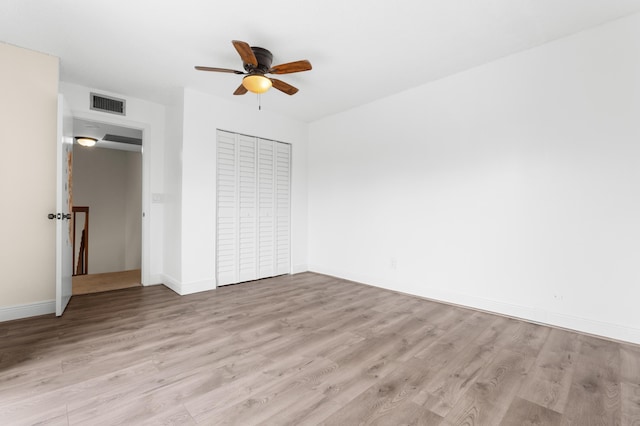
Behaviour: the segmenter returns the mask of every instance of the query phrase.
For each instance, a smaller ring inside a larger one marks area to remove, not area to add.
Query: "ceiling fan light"
[[[97,139],[96,138],[88,137],[75,137],[76,141],[79,145],[87,147],[91,147],[95,145],[97,141]]]
[[[258,74],[251,75],[246,75],[243,79],[242,85],[249,91],[253,93],[259,94],[264,93],[269,90],[272,86],[272,81],[268,78],[262,75]]]

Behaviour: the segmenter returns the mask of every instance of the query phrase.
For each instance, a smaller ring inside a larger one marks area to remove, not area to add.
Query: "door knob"
[[[49,213],[47,217],[52,220],[55,219],[71,219],[71,213],[66,214],[56,213],[58,214],[53,213]]]

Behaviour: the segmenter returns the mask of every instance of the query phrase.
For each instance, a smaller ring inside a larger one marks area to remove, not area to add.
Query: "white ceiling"
[[[61,58],[61,80],[166,104],[171,102],[185,86],[227,99],[257,106],[256,95],[232,96],[243,76],[195,71],[195,65],[242,69],[241,60],[231,44],[232,38],[272,50],[275,65],[307,58],[314,65],[312,71],[278,77],[299,88],[301,92],[290,97],[273,89],[261,97],[263,107],[308,122],[357,106],[573,33],[640,11],[640,0],[334,0],[312,1],[276,0],[266,1],[160,0],[120,0],[98,1],[62,0],[0,0],[0,41],[55,55]]]

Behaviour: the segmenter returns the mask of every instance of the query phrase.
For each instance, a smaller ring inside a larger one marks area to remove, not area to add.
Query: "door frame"
[[[150,145],[149,141],[150,127],[150,123],[139,122],[130,120],[116,116],[112,117],[100,112],[86,111],[76,111],[72,110],[71,113],[74,119],[80,119],[105,124],[115,125],[143,131],[142,132],[142,148],[141,152],[142,158],[142,196],[141,205],[142,209],[141,262],[141,285],[152,285],[150,268],[151,258],[150,231],[150,221],[149,214],[151,210],[150,175]]]

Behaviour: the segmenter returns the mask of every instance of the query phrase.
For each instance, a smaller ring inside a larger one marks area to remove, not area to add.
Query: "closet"
[[[290,227],[291,145],[284,143],[218,130],[217,135],[217,206],[216,229],[217,233],[216,256],[217,285],[230,284],[290,273]]]

